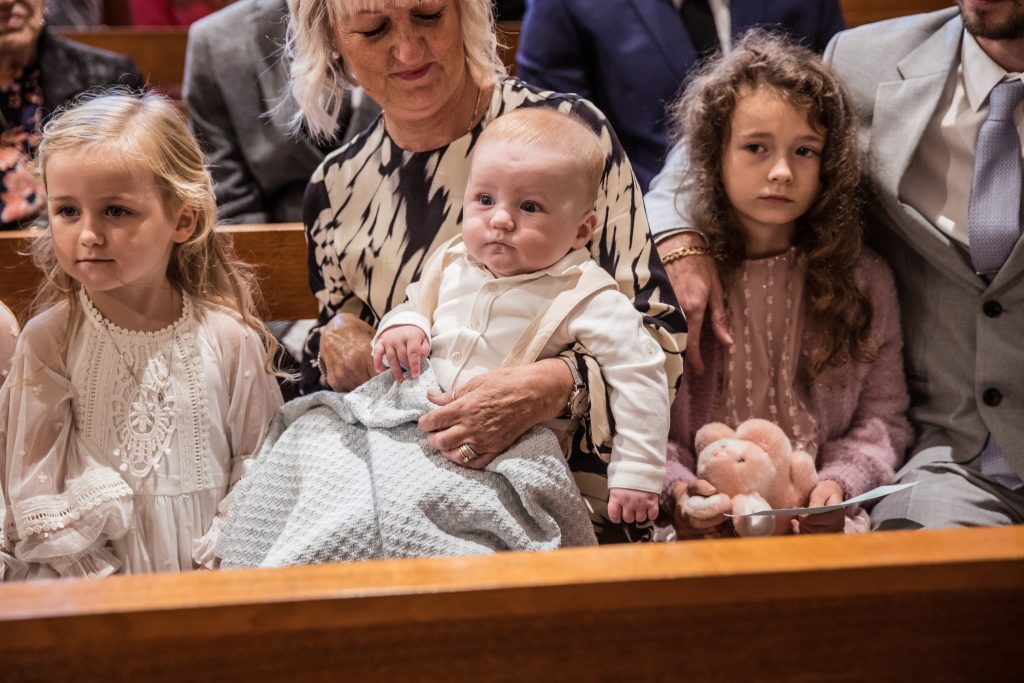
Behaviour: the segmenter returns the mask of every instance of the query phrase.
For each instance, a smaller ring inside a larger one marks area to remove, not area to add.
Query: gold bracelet
[[[708,247],[696,246],[691,247],[684,247],[673,250],[661,258],[663,265],[667,265],[684,257],[697,255],[704,256],[710,254],[710,250]]]

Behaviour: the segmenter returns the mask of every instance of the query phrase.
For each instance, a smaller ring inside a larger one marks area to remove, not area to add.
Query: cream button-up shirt
[[[584,269],[600,269],[585,249],[574,250],[546,270],[508,277],[496,277],[470,260],[461,241],[449,248],[450,258],[441,275],[435,310],[425,310],[433,295],[421,284],[430,281],[427,273],[409,288],[408,301],[392,310],[381,322],[377,336],[391,326],[406,324],[416,325],[429,337],[431,345],[430,363],[444,392],[460,387],[474,377],[502,366],[535,319],[545,314],[558,294],[573,286]],[[560,322],[545,342],[538,358],[551,358],[579,343],[597,360],[606,383],[615,430],[607,485],[659,493],[663,482],[669,420],[668,390],[662,350],[646,330],[641,316],[608,276],[609,286],[555,313]],[[426,268],[440,267],[441,259],[431,261]]]

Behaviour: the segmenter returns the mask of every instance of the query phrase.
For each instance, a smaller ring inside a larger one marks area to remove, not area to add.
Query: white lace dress
[[[22,332],[9,379],[0,392],[0,439],[5,441],[0,477],[6,497],[0,565],[7,563],[7,576],[72,576],[190,570],[198,565],[213,566],[215,537],[229,488],[242,474],[249,457],[255,455],[282,400],[275,378],[264,370],[264,351],[258,336],[225,308],[194,302],[186,296],[179,320],[158,332],[127,332],[104,319],[84,294],[79,297],[81,309],[68,329],[69,305],[61,304],[32,319]]]

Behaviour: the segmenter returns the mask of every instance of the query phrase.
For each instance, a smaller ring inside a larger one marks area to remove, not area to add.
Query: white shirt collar
[[[1021,73],[1008,73],[993,60],[981,47],[973,36],[965,30],[962,45],[961,59],[965,89],[969,106],[974,112],[978,112],[986,103],[991,90],[1002,81],[1023,78]]]
[[[709,0],[710,5],[712,5],[712,9],[716,3],[723,6],[727,8],[729,5],[729,0]],[[684,0],[672,0],[672,2],[677,11],[680,9]]]

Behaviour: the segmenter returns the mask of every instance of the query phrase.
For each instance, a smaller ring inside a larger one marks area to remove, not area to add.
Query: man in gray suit
[[[191,25],[185,70],[184,97],[190,113],[193,128],[211,162],[220,219],[238,223],[300,222],[302,215],[302,197],[308,179],[326,153],[361,131],[375,118],[380,109],[359,89],[346,89],[346,104],[338,138],[321,144],[290,132],[290,121],[297,108],[287,91],[288,79],[287,62],[282,58],[289,12],[285,0],[241,0]]]
[[[909,490],[882,500],[871,514],[879,529],[1024,523],[1024,247],[1020,235],[1021,165],[991,180],[1004,184],[995,199],[985,199],[1011,226],[1004,259],[991,268],[978,267],[978,253],[986,243],[974,228],[977,197],[988,181],[975,172],[975,161],[984,154],[979,136],[995,100],[994,89],[1005,81],[1019,99],[1024,65],[1024,11],[1019,0],[959,0],[957,8],[860,27],[835,36],[825,57],[849,88],[863,128],[862,145],[879,195],[868,216],[875,229],[875,246],[888,258],[898,281],[905,337],[906,367],[912,398],[911,416],[920,437],[898,479],[919,482]],[[1024,108],[1018,99],[1008,102],[1010,162],[1019,162]]]
[[[840,33],[830,42],[824,57],[846,84],[860,119],[862,148],[877,194],[868,217],[872,245],[888,259],[896,275],[902,310],[906,366],[912,401],[910,415],[919,437],[897,479],[917,485],[881,500],[871,513],[877,528],[944,527],[1024,523],[1024,251],[1020,235],[1021,171],[1001,174],[1009,207],[986,203],[1012,227],[1005,260],[981,275],[974,258],[985,240],[975,240],[968,221],[979,136],[990,112],[990,95],[999,83],[1020,81],[1024,66],[1024,13],[1019,0],[958,0],[959,7],[877,23]],[[653,232],[665,232],[688,225],[684,200],[676,202],[674,188],[686,179],[685,154],[677,147],[645,199]],[[691,323],[689,334],[699,337],[703,308],[717,285],[702,257],[691,257],[674,263],[670,276]],[[1019,101],[1011,107],[1013,151],[1019,157],[1024,109]]]

